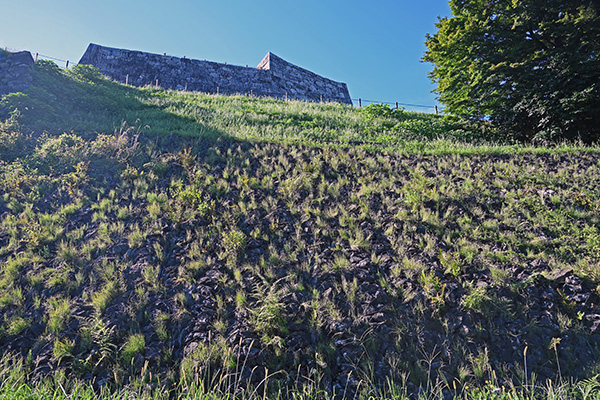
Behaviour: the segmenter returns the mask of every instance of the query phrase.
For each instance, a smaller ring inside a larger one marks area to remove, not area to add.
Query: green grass
[[[384,399],[413,397],[422,387],[425,399],[445,395],[463,399],[598,398],[598,334],[591,331],[600,303],[600,149],[569,143],[547,148],[501,141],[489,130],[476,129],[453,118],[391,110],[379,105],[365,108],[127,87],[102,78],[86,67],[64,72],[47,63],[37,63],[33,86],[26,93],[4,96],[0,102],[0,344],[2,360],[0,395],[6,398],[201,398],[325,398],[332,396]],[[554,282],[552,277],[567,270],[570,283]]]
[[[11,362],[16,360],[4,359],[1,372],[0,395],[3,400],[25,400],[32,399],[51,400],[70,399],[93,400],[113,399],[122,400],[159,400],[175,398],[185,400],[228,400],[234,398],[232,393],[224,393],[218,390],[206,390],[202,386],[192,385],[184,388],[178,387],[157,391],[149,390],[146,379],[141,377],[125,387],[119,388],[104,386],[99,390],[95,390],[90,386],[78,380],[73,381],[63,374],[58,374],[51,379],[44,379],[33,385],[25,383],[25,371],[20,363],[15,364]],[[488,381],[480,387],[466,387],[452,391],[445,398],[439,388],[429,388],[421,391],[419,397],[411,397],[405,389],[390,383],[383,389],[372,392],[366,390],[357,398],[375,400],[407,400],[415,398],[422,400],[449,398],[456,400],[563,400],[571,399],[592,400],[600,398],[600,382],[595,378],[576,383],[560,382],[547,382],[543,384],[534,383],[526,387],[507,387]],[[277,400],[291,398],[302,400],[334,398],[325,392],[313,389],[270,395],[253,391],[244,393],[241,387],[236,386],[238,398],[250,400]]]
[[[18,109],[19,120],[30,130],[38,132],[75,132],[83,136],[103,132],[123,131],[122,122],[135,127],[135,134],[150,131],[167,137],[172,134],[198,138],[222,138],[283,143],[300,143],[320,146],[330,144],[345,148],[363,147],[409,154],[485,154],[534,152],[539,153],[562,151],[597,151],[597,149],[574,144],[555,145],[551,148],[503,142],[490,128],[475,127],[450,117],[391,109],[381,104],[360,108],[335,103],[323,104],[241,96],[224,96],[196,93],[168,91],[151,87],[140,89],[121,85],[101,78],[93,68],[80,65],[70,72],[61,71],[51,62],[39,62],[34,75],[34,85],[25,93],[5,95],[0,103],[5,117]],[[118,142],[112,141],[105,146],[118,146]]]

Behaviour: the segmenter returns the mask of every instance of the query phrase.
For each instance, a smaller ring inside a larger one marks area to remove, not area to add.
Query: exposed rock
[[[592,327],[591,325],[590,331],[591,333],[600,334],[600,320],[596,320],[592,322]]]

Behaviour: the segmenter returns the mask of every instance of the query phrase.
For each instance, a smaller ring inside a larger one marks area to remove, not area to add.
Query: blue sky
[[[0,0],[0,46],[18,50],[27,50],[63,60],[78,61],[90,42],[107,46],[202,59],[239,65],[257,65],[269,50],[295,64],[337,81],[347,82],[352,98],[433,106],[437,103],[432,92],[434,87],[427,75],[432,65],[420,61],[424,51],[425,34],[435,32],[436,17],[451,15],[447,0],[410,1],[406,0],[376,0],[368,1],[308,0],[298,1],[276,0],[217,0],[211,1],[193,0],[145,1],[109,0],[96,1],[80,0]]]

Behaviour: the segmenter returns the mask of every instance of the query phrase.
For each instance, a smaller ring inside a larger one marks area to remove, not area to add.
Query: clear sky
[[[334,80],[347,83],[352,98],[433,106],[437,104],[432,84],[427,75],[432,66],[421,62],[426,34],[435,32],[437,16],[451,16],[447,0],[253,0],[147,0],[143,1],[117,0],[0,0],[0,46],[15,50],[27,50],[63,60],[78,62],[90,42],[106,46],[242,65],[257,65],[269,51],[297,65]]]

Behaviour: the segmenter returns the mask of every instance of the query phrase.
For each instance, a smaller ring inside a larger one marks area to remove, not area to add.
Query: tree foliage
[[[478,120],[488,119],[505,133],[521,140],[537,140],[552,141],[564,139],[594,142],[600,140],[600,0],[450,0],[450,6],[453,14],[452,18],[440,18],[436,26],[439,32],[427,36],[424,60],[435,64],[430,76],[437,84],[436,91],[450,113]]]

